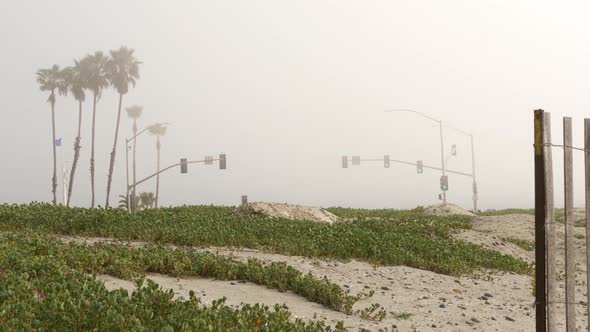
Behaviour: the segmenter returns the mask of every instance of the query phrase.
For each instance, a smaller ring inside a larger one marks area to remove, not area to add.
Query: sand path
[[[534,325],[533,297],[531,289],[532,279],[528,276],[490,271],[482,271],[476,276],[453,277],[402,266],[375,266],[359,261],[342,262],[295,256],[288,256],[245,249],[215,248],[194,248],[199,251],[207,251],[241,260],[254,258],[267,262],[283,262],[305,273],[310,272],[320,278],[324,277],[355,294],[363,291],[374,290],[375,294],[370,298],[356,302],[354,309],[361,310],[378,302],[388,313],[383,321],[375,322],[361,318],[358,314],[349,315],[329,309],[290,292],[283,293],[250,283],[240,283],[236,281],[218,281],[201,278],[176,278],[155,274],[147,276],[166,289],[173,289],[177,296],[186,298],[189,290],[196,291],[206,304],[216,298],[227,297],[227,305],[237,306],[241,303],[264,303],[271,306],[277,303],[286,307],[297,317],[304,319],[322,319],[332,326],[339,320],[343,320],[346,326],[356,331],[361,327],[376,331],[530,331]],[[499,228],[530,223],[526,216],[505,218],[487,217],[474,222],[474,241],[481,237],[484,246],[490,241],[500,243],[503,236]],[[108,289],[122,288],[133,289],[133,283],[108,276],[100,276]],[[118,242],[102,238],[59,237],[63,240],[88,243],[99,242]],[[514,254],[526,256],[520,248],[508,246]],[[127,243],[136,247],[146,245],[141,242]],[[500,248],[507,247],[501,245],[491,246]]]

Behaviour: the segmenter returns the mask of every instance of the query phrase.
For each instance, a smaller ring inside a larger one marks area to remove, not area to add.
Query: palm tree
[[[161,150],[160,137],[165,135],[167,127],[159,123],[154,124],[148,127],[149,133],[157,137],[156,149],[157,147],[157,168],[156,183],[155,204],[155,208],[158,208],[159,191],[159,187],[160,157],[160,148]]]
[[[64,72],[60,69],[58,65],[53,65],[51,68],[38,70],[36,74],[38,83],[41,91],[48,91],[50,94],[47,101],[51,104],[52,137],[53,157],[53,170],[52,183],[53,205],[57,204],[56,194],[57,186],[57,168],[56,145],[55,122],[55,114],[56,92],[61,95],[67,94],[68,87],[65,79],[64,78]]]
[[[107,194],[105,208],[109,208],[109,198],[111,189],[112,179],[115,161],[117,143],[121,112],[123,95],[127,94],[129,89],[129,84],[135,87],[136,81],[140,77],[139,72],[139,65],[141,64],[134,55],[134,50],[123,46],[117,50],[111,50],[110,52],[111,58],[108,65],[109,71],[109,78],[110,82],[116,89],[119,94],[119,100],[113,148],[110,159],[107,187]]]
[[[127,195],[119,195],[119,202],[118,209],[128,211],[129,209],[128,203],[128,199]]]
[[[78,101],[79,106],[78,117],[78,124],[77,135],[75,139],[74,150],[74,157],[71,170],[69,182],[66,206],[69,206],[73,190],[75,174],[80,155],[81,141],[82,113],[82,106],[86,96],[85,90],[88,84],[89,70],[88,62],[84,61],[74,60],[74,66],[66,68],[66,77],[69,87],[69,89],[76,101]]]
[[[109,86],[107,71],[108,56],[107,58],[102,51],[98,51],[93,54],[87,56],[81,61],[88,69],[88,75],[87,86],[89,90],[93,92],[92,130],[91,149],[90,167],[91,177],[91,189],[92,193],[91,206],[93,209],[95,205],[95,184],[94,180],[95,166],[95,133],[96,111],[96,106],[98,101],[102,95],[102,91]]]
[[[139,194],[139,209],[142,210],[144,209],[153,207],[155,199],[154,198],[154,194],[151,192],[143,192]]]
[[[137,205],[136,199],[136,187],[135,189],[136,183],[136,139],[138,127],[137,126],[137,122],[138,118],[142,115],[143,110],[144,109],[140,106],[135,105],[127,108],[126,109],[129,118],[133,119],[133,154],[132,159],[133,169],[132,173],[133,181],[133,190],[130,197],[131,198],[130,202],[130,206],[132,211],[136,209]]]

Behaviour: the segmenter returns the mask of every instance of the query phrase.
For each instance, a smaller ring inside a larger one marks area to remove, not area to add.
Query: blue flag
[[[62,138],[59,138],[55,140],[55,145],[59,147],[60,146],[62,146]]]

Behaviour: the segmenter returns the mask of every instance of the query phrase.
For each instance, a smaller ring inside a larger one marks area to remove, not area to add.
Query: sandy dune
[[[237,306],[241,303],[264,303],[271,306],[277,303],[285,306],[297,317],[305,319],[322,319],[333,326],[340,319],[353,330],[363,327],[371,330],[396,331],[530,331],[534,325],[534,315],[531,277],[527,276],[491,271],[482,271],[476,275],[458,278],[402,266],[394,267],[378,267],[359,261],[342,262],[268,253],[248,249],[209,248],[194,250],[207,251],[240,259],[256,258],[268,262],[284,262],[305,273],[310,272],[319,277],[324,277],[346,289],[350,289],[353,294],[373,289],[376,293],[373,297],[359,301],[355,306],[355,310],[364,309],[375,303],[380,304],[388,314],[382,322],[369,321],[357,315],[349,315],[331,310],[292,293],[280,293],[262,286],[234,281],[217,281],[199,278],[176,278],[160,275],[148,276],[166,289],[173,289],[179,297],[186,297],[190,289],[203,296],[204,303],[225,296],[229,305]],[[529,259],[531,253],[502,240],[508,234],[512,237],[530,238],[528,231],[532,221],[530,216],[482,217],[474,222],[474,229],[457,236],[468,241],[472,241],[498,251]],[[131,289],[133,283],[108,276],[100,276],[109,289],[121,287]],[[66,241],[86,242],[111,241],[107,239],[91,238],[62,237]],[[137,242],[131,246],[141,246],[145,243]]]

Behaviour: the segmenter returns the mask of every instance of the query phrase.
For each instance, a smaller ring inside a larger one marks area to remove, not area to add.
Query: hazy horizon
[[[552,113],[554,142],[561,144],[561,115],[574,117],[574,144],[583,147],[583,117],[590,117],[590,100],[585,92],[590,85],[590,45],[587,41],[589,3],[578,1],[559,3],[532,1],[414,1],[410,2],[310,1],[286,2],[268,1],[182,1],[160,2],[107,0],[97,3],[63,0],[48,2],[26,0],[0,4],[0,36],[5,46],[0,107],[3,111],[0,184],[0,203],[50,202],[52,165],[50,107],[35,80],[35,71],[52,65],[69,66],[73,61],[97,50],[106,52],[124,45],[135,49],[141,64],[141,79],[124,99],[124,108],[136,104],[144,107],[140,128],[156,122],[172,123],[162,141],[162,166],[176,163],[180,158],[201,159],[206,155],[227,154],[227,171],[195,164],[182,176],[177,168],[161,176],[160,205],[205,204],[238,205],[243,194],[253,201],[272,201],[306,205],[378,208],[410,208],[438,203],[439,172],[426,170],[418,176],[415,167],[393,164],[386,170],[379,161],[341,169],[341,155],[381,158],[387,153],[393,158],[440,166],[440,151],[437,124],[412,114],[383,112],[388,109],[407,108],[422,112],[474,135],[481,210],[534,206],[532,133],[533,110],[540,108]],[[104,207],[109,156],[113,141],[118,95],[110,88],[97,105],[96,185],[97,203]],[[73,205],[90,205],[89,157],[92,102],[89,97],[84,105],[81,157],[75,181]],[[62,155],[71,162],[77,119],[77,102],[70,96],[56,99],[57,137],[63,137],[63,146],[58,149],[58,179]],[[448,168],[471,173],[470,139],[445,128],[446,153],[456,143],[458,156],[449,160]],[[111,201],[125,193],[125,137],[131,137],[131,122],[123,113]],[[145,134],[138,141],[138,179],[155,171],[155,138]],[[471,178],[450,175],[448,201],[471,209]],[[575,153],[576,205],[584,202],[583,154]],[[561,186],[561,149],[554,152],[555,186]],[[138,191],[155,191],[155,180],[139,187]],[[556,206],[562,205],[561,190],[556,190]]]

